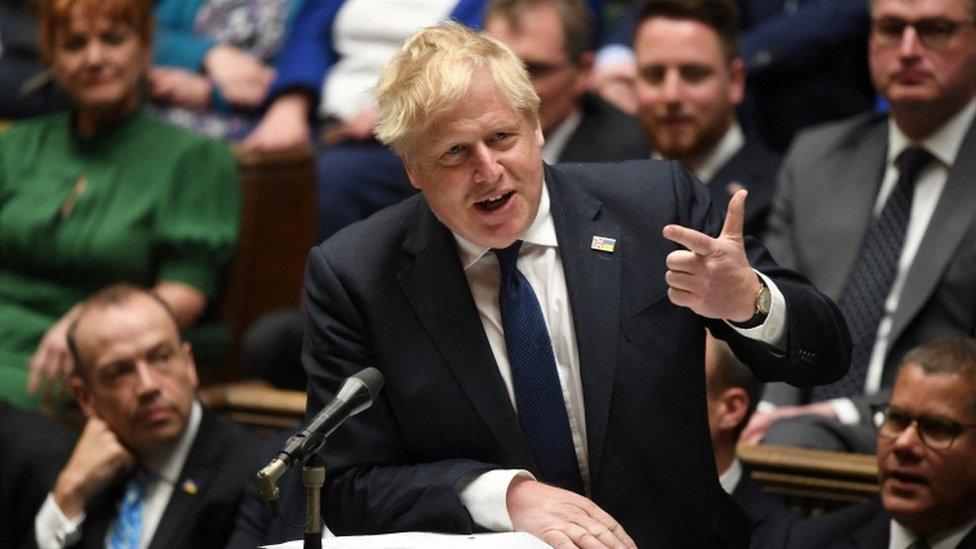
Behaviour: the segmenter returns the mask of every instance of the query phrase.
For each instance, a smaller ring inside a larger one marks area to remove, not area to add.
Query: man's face
[[[873,27],[869,50],[870,70],[875,86],[891,105],[895,113],[900,108],[917,106],[943,109],[952,112],[958,111],[976,92],[976,30],[973,25],[973,15],[966,0],[874,0],[872,7]],[[920,24],[953,29],[944,45],[936,47],[922,43],[915,27],[906,27],[900,38],[885,39],[880,29],[895,28],[904,23]]]
[[[676,159],[691,163],[707,153],[723,136],[734,120],[734,108],[741,102],[744,88],[744,70],[740,60],[728,61],[717,33],[705,24],[693,20],[656,17],[644,21],[637,29],[634,45],[638,74],[637,84],[638,114],[656,152],[669,159]]]
[[[923,444],[918,435],[917,423],[913,423],[896,437],[879,435],[877,453],[882,503],[891,516],[918,535],[930,535],[958,525],[976,516],[976,431],[967,429],[957,436],[948,450],[935,450]],[[976,390],[971,381],[957,375],[927,375],[918,365],[906,364],[902,368],[896,381],[890,401],[891,407],[915,416],[931,416],[948,419],[964,424],[976,424],[976,415],[972,403]]]
[[[553,6],[544,4],[527,9],[515,27],[503,16],[492,16],[486,22],[485,31],[506,43],[523,61],[529,70],[533,85],[541,100],[539,118],[543,132],[548,133],[578,109],[579,100],[589,84],[591,59],[572,60],[566,52],[564,30],[557,9]]]
[[[142,458],[159,451],[160,445],[179,439],[187,425],[198,381],[189,345],[181,342],[175,323],[159,303],[147,296],[137,295],[123,303],[92,311],[81,318],[75,332],[75,338],[88,381],[75,380],[74,386],[79,403],[86,415],[100,417],[128,448]]]
[[[422,191],[435,215],[452,231],[481,246],[503,248],[513,243],[535,218],[541,194],[542,176],[541,146],[543,142],[541,130],[521,113],[508,106],[487,69],[478,69],[473,73],[468,91],[453,109],[442,115],[414,139],[414,145],[404,163],[412,184]]]

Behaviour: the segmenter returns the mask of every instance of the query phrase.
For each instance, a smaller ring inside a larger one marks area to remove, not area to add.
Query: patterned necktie
[[[868,365],[875,342],[879,324],[884,312],[884,306],[896,275],[910,215],[915,185],[919,173],[934,157],[922,148],[907,148],[895,159],[899,174],[897,182],[877,219],[872,223],[862,244],[860,255],[847,281],[838,304],[847,322],[852,339],[852,353],[850,370],[843,378],[833,383],[815,388],[813,394],[815,402],[833,398],[854,396],[863,392]]]
[[[142,469],[137,469],[128,481],[115,526],[109,537],[109,548],[114,549],[135,549],[139,547],[142,530],[143,499],[148,476]]]
[[[539,479],[543,482],[582,494],[584,490],[569,423],[567,409],[558,375],[550,337],[537,297],[527,280],[517,267],[517,260],[522,241],[517,241],[508,248],[494,250],[499,262],[501,274],[499,300],[504,334],[512,375],[519,421],[539,470]]]

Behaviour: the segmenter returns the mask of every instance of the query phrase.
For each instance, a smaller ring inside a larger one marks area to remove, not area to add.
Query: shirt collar
[[[558,247],[554,223],[551,215],[550,202],[546,183],[543,181],[537,214],[533,222],[525,232],[519,236],[519,240],[534,245],[550,247]],[[452,233],[458,245],[462,266],[466,270],[492,249],[478,245],[452,231]]]
[[[745,136],[738,121],[734,121],[716,145],[703,157],[701,161],[687,166],[702,182],[707,184],[714,176],[745,144]],[[653,151],[651,157],[662,161],[664,158],[659,152]]]
[[[162,478],[173,482],[177,481],[186,459],[198,432],[202,418],[202,408],[199,402],[194,399],[187,426],[175,445],[166,451],[147,459],[142,465]]]
[[[725,492],[729,494],[733,493],[741,479],[743,473],[743,469],[740,461],[738,458],[734,458],[731,464],[719,477],[720,484]]]
[[[580,124],[582,117],[581,112],[577,109],[548,133],[545,137],[545,142],[542,148],[541,153],[543,160],[550,164],[554,164],[558,162],[564,148],[572,135]]]
[[[966,135],[976,116],[976,99],[974,99],[936,131],[924,139],[913,143],[898,127],[892,118],[888,117],[889,131],[887,161],[891,164],[903,150],[914,145],[923,147],[940,161],[944,165],[951,168]]]
[[[696,175],[704,182],[709,182],[714,176],[745,144],[744,134],[738,122],[734,121],[714,148],[703,157],[701,162],[697,162],[697,166],[690,166]]]
[[[974,518],[958,527],[948,531],[928,537],[926,540],[933,549],[953,549],[957,547],[962,540],[976,525],[976,516]],[[894,549],[904,549],[917,539],[917,536],[895,520],[893,518],[890,522],[890,541],[889,548]]]

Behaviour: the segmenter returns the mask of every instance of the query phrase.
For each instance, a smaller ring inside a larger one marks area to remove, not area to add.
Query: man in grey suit
[[[766,399],[780,406],[757,413],[743,437],[750,441],[760,440],[840,450],[873,452],[874,438],[868,427],[870,401],[884,400],[896,376],[899,363],[907,350],[937,337],[972,336],[976,322],[976,130],[973,125],[976,108],[976,1],[970,0],[873,0],[869,61],[874,84],[890,106],[890,115],[865,115],[812,130],[800,135],[784,161],[770,221],[768,247],[778,262],[807,276],[817,287],[840,303],[854,340],[851,370],[842,382],[807,394],[779,386],[769,388]],[[905,160],[912,155],[924,160],[911,167]]]

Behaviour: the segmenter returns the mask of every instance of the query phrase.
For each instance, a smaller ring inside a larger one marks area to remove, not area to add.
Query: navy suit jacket
[[[776,187],[776,177],[780,162],[780,156],[769,150],[759,140],[747,138],[745,144],[716,172],[708,183],[712,198],[717,207],[726,207],[731,196],[740,188],[748,189],[744,228],[745,233],[760,240],[764,237]]]
[[[254,482],[249,460],[241,458],[251,451],[257,439],[242,427],[204,410],[200,427],[160,521],[149,545],[149,549],[160,549],[173,547],[206,549],[223,546],[231,532],[235,515],[246,482]],[[117,513],[118,503],[124,493],[126,478],[109,487],[90,501],[86,508],[86,518],[82,526],[82,538],[76,547],[91,548],[103,548],[110,523]]]
[[[750,547],[757,549],[783,547],[788,527],[799,519],[789,511],[780,498],[772,494],[764,492],[758,483],[750,477],[749,469],[745,468],[739,482],[732,493],[732,497],[743,509],[749,518],[752,536]]]
[[[670,302],[664,277],[666,256],[679,247],[660,236],[665,225],[673,222],[717,236],[724,219],[711,205],[706,188],[677,163],[648,160],[613,164],[565,164],[545,168],[545,178],[575,325],[584,399],[592,500],[617,519],[640,546],[703,547],[748,545],[748,520],[720,487],[708,433],[703,362],[705,326],[727,342],[760,379],[783,379],[806,386],[837,378],[848,368],[849,336],[837,307],[797,274],[778,268],[761,245],[747,238],[752,265],[776,280],[789,308],[787,353],[783,356],[739,335],[722,321],[710,321]],[[537,470],[493,356],[461,265],[454,236],[433,214],[421,194],[347,228],[311,251],[306,279],[307,329],[302,361],[309,376],[309,416],[333,396],[343,378],[371,365],[382,371],[387,385],[373,405],[334,433],[323,450],[328,474],[324,499],[327,524],[338,533],[371,533],[410,530],[469,532],[477,527],[455,493],[455,484],[463,477],[499,467]],[[613,254],[591,249],[593,235],[617,239]]]
[[[789,531],[786,547],[790,549],[888,549],[891,517],[885,510],[877,498],[863,503],[829,514],[795,523]],[[976,528],[958,544],[957,549],[976,549]]]

